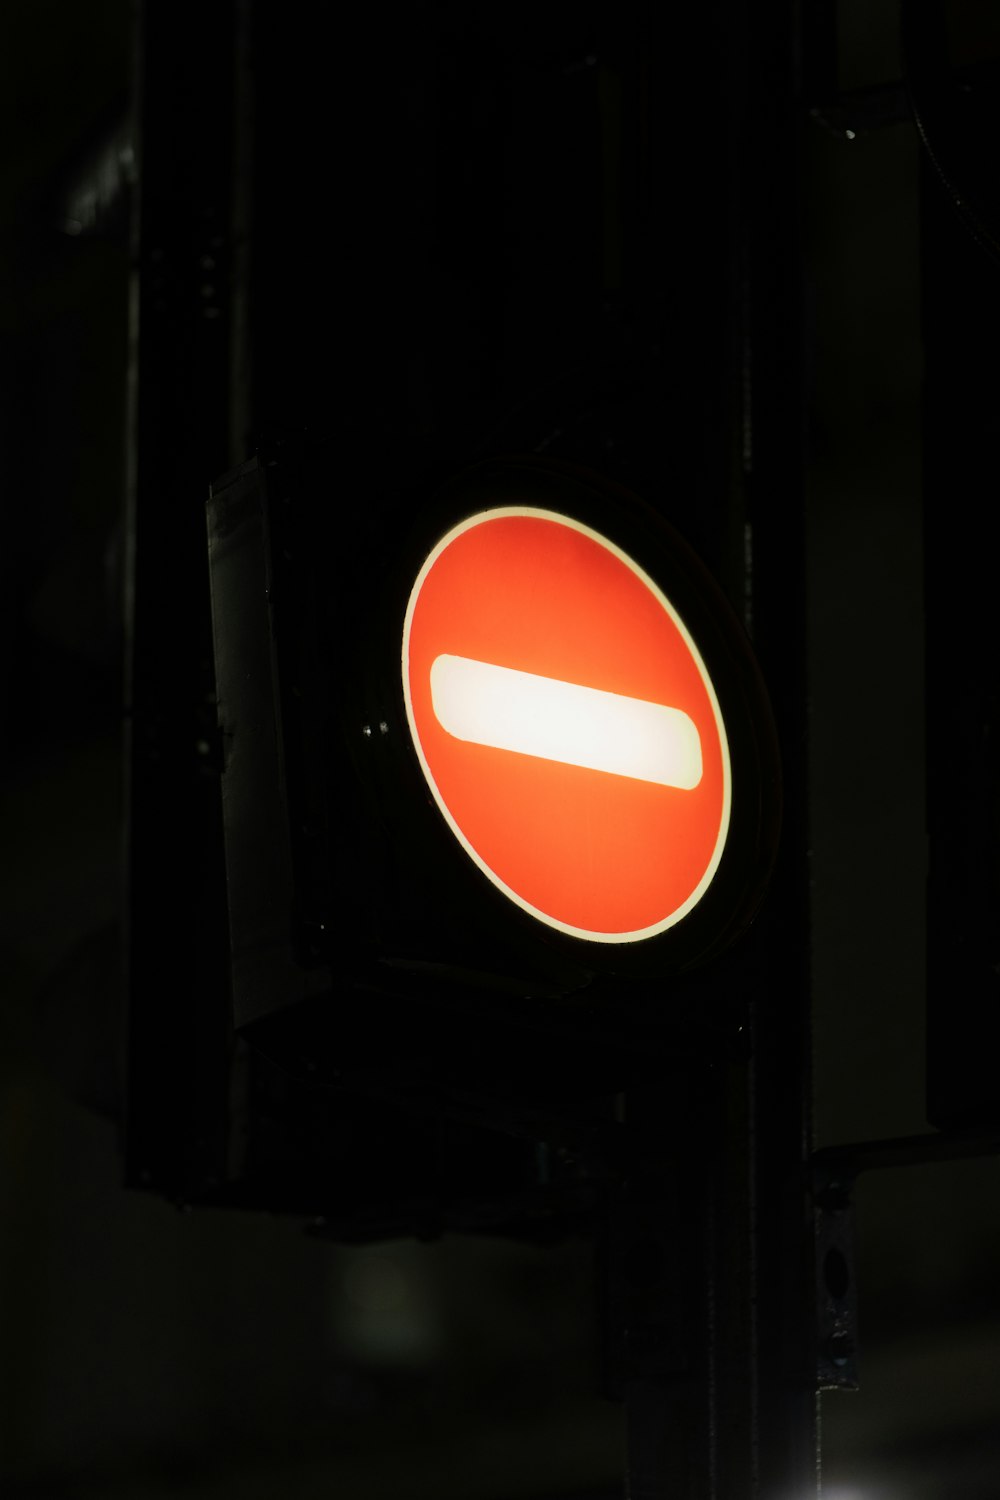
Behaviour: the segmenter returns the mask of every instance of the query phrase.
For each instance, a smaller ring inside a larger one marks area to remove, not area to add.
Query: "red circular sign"
[[[435,802],[467,853],[501,891],[540,921],[580,938],[618,944],[652,937],[679,922],[703,898],[719,866],[729,827],[731,795],[729,752],[719,702],[702,658],[677,611],[649,576],[613,542],[568,516],[526,507],[502,507],[481,512],[456,525],[434,548],[419,571],[406,611],[402,652],[404,701],[414,746]]]

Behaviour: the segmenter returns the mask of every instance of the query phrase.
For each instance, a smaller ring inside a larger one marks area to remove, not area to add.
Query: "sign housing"
[[[662,517],[613,482],[570,465],[529,456],[497,460],[464,472],[442,490],[435,514],[417,530],[409,554],[409,574],[397,572],[401,721],[427,805],[464,868],[478,908],[501,899],[509,917],[597,972],[652,974],[687,969],[729,946],[758,909],[775,856],[780,820],[780,776],[776,737],[766,693],[745,632],[718,585]]]

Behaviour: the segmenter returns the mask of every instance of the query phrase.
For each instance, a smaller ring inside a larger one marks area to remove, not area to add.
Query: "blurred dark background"
[[[120,1144],[125,771],[122,731],[130,446],[130,297],[135,297],[134,196],[142,181],[132,123],[136,15],[127,0],[9,0],[0,13],[0,493],[3,632],[0,650],[0,1349],[0,1480],[12,1497],[330,1496],[462,1500],[617,1495],[622,1458],[622,1412],[597,1394],[593,1251],[585,1239],[543,1248],[480,1237],[344,1246],[310,1240],[295,1218],[176,1207],[123,1189]],[[808,411],[807,566],[816,1145],[924,1131],[925,717],[920,148],[913,120],[891,107],[877,127],[816,109],[802,128]],[[830,1500],[946,1500],[995,1495],[1000,1484],[1000,1163],[987,1159],[866,1174],[858,1193],[862,1389],[822,1398],[824,1493]],[[322,382],[273,361],[250,374],[227,344],[228,431],[195,490],[250,452],[256,410],[279,422],[323,412],[343,384],[363,377],[338,363],[338,303],[351,279],[320,264],[360,253],[350,231],[366,149],[378,149],[378,109],[349,115],[335,107],[344,77],[405,76],[416,96],[427,77],[408,60],[430,44],[413,18],[410,37],[382,37],[385,53],[354,49],[362,32],[263,7],[255,65],[223,100],[207,101],[204,152],[177,162],[178,194],[218,148],[210,122],[234,109],[260,121],[293,95],[299,51],[312,55],[302,87],[329,89],[331,130],[320,152],[289,130],[268,206],[315,294],[290,284],[295,257],[277,257],[268,327],[294,317],[324,352]],[[841,91],[893,88],[901,79],[898,6],[884,0],[841,0],[837,68]],[[397,246],[384,246],[386,293],[414,323],[412,363],[388,383],[420,391],[427,363],[466,369],[473,355],[435,345],[429,315],[393,272]],[[152,7],[160,27],[193,50],[232,7]],[[695,174],[696,138],[678,139],[670,203],[678,235],[691,234],[675,175]],[[393,223],[402,244],[429,198],[396,162],[409,194]],[[542,53],[587,64],[541,6]],[[715,59],[706,53],[671,64],[710,77]],[[380,422],[367,416],[357,441],[372,442]],[[212,307],[212,264],[203,264],[204,299]],[[561,185],[569,212],[579,197],[572,181]]]

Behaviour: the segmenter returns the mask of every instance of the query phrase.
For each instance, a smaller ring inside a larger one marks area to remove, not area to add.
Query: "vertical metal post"
[[[129,1098],[127,1102],[126,1176],[129,1183],[187,1195],[223,1166],[225,1155],[225,1092],[228,1034],[219,788],[210,753],[215,721],[204,507],[210,481],[229,462],[231,185],[233,160],[233,5],[204,7],[147,0],[139,11],[137,86],[138,190],[133,237],[128,495],[127,672]]]
[[[807,118],[802,89],[801,9],[796,0],[775,4],[751,0],[745,7],[748,123],[743,171],[743,220],[748,292],[744,333],[750,351],[745,420],[752,434],[751,454],[743,475],[747,523],[752,542],[753,633],[756,651],[769,686],[782,748],[785,811],[782,847],[768,902],[754,932],[749,973],[752,1061],[747,1081],[748,1163],[752,1188],[749,1229],[753,1260],[756,1492],[766,1500],[798,1500],[816,1492],[818,1475],[815,1369],[815,1285],[813,1233],[805,1170],[811,1146],[811,1071],[809,989],[808,736],[805,631],[804,459],[804,347],[801,310],[800,159]]]
[[[739,988],[746,1004],[747,1058],[706,1064],[699,1075],[664,1079],[661,1088],[628,1097],[628,1117],[643,1139],[643,1153],[663,1159],[662,1179],[647,1178],[641,1223],[627,1191],[614,1209],[619,1257],[611,1266],[629,1316],[649,1297],[629,1270],[642,1224],[658,1243],[674,1245],[673,1288],[658,1283],[661,1328],[649,1347],[623,1339],[631,1500],[805,1500],[818,1486],[814,1329],[815,1285],[813,1233],[805,1170],[811,1144],[809,1013],[802,366],[798,161],[803,124],[798,4],[742,0],[725,8],[731,78],[731,169],[732,235],[730,436],[734,455],[723,557],[743,551],[743,613],[771,692],[784,758],[785,822],[781,854],[764,911],[718,982]]]

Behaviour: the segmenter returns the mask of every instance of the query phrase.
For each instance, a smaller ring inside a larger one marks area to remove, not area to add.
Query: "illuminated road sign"
[[[730,825],[731,781],[729,748],[718,697],[694,640],[675,607],[646,572],[609,539],[567,515],[531,507],[503,506],[477,513],[452,528],[427,555],[409,597],[402,642],[403,691],[411,736],[425,779],[448,825],[474,863],[506,896],[543,923],[576,937],[603,943],[633,943],[665,931],[690,913],[707,892],[720,865]]]

